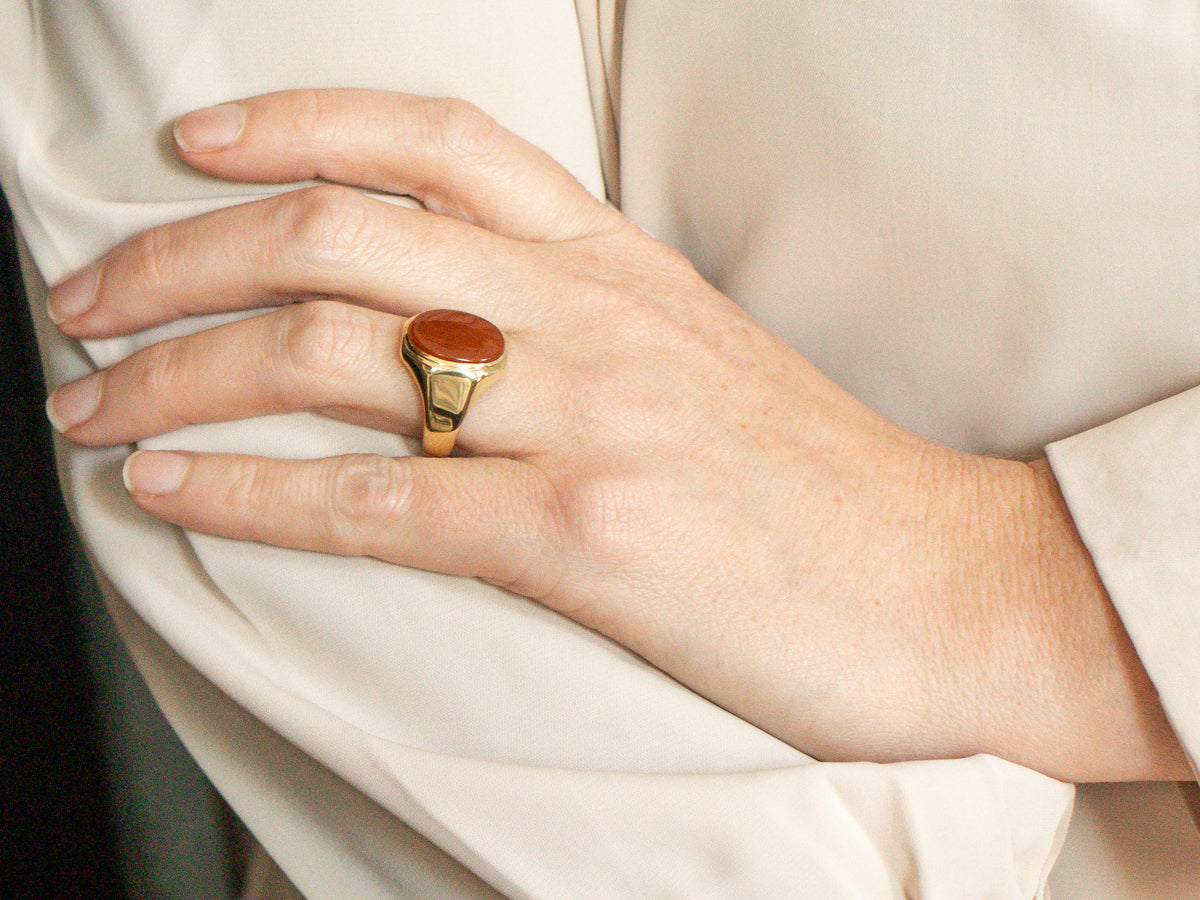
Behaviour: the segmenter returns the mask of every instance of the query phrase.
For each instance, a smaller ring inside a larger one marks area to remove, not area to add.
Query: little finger
[[[558,578],[561,562],[552,527],[553,492],[537,468],[517,461],[493,458],[441,460],[354,455],[315,460],[280,460],[249,456],[138,451],[127,459],[122,476],[135,503],[154,515],[195,531],[278,546],[351,556],[369,556],[396,564],[457,575],[474,576],[536,598],[543,595]]]

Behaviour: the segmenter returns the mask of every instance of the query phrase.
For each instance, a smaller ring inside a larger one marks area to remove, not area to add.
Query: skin
[[[269,183],[318,178],[326,183],[167,225],[134,237],[51,292],[50,311],[64,333],[79,338],[114,336],[197,313],[275,306],[275,311],[154,346],[55,393],[47,403],[51,420],[69,439],[88,446],[126,443],[193,423],[304,409],[418,436],[420,400],[395,351],[404,317],[449,304],[495,322],[509,340],[509,371],[470,412],[453,459],[349,457],[312,461],[142,451],[131,456],[124,474],[135,503],[169,522],[215,534],[478,577],[534,599],[624,644],[693,689],[819,759],[888,761],[991,753],[1071,781],[1188,778],[1189,767],[1071,520],[1047,465],[971,456],[929,443],[885,421],[843,391],[699,277],[685,259],[594,199],[552,160],[462,102],[362,91],[303,91],[268,95],[188,115],[176,125],[176,142],[183,161],[218,178]],[[365,196],[356,187],[416,197],[424,208],[409,209]]]

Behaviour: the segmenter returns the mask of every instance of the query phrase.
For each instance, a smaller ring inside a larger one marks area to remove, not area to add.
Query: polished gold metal
[[[459,429],[472,402],[498,379],[505,369],[507,355],[507,345],[497,359],[483,363],[466,363],[434,356],[415,347],[409,337],[410,320],[404,324],[400,345],[400,356],[415,378],[424,406],[422,449],[425,454],[436,457],[448,457],[455,445]]]

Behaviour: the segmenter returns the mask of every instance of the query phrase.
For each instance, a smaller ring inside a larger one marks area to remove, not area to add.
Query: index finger
[[[226,179],[275,183],[315,178],[415,197],[432,211],[461,218],[508,237],[528,240],[555,241],[587,236],[614,215],[549,155],[502,127],[481,110],[465,101],[359,89],[279,91],[188,113],[176,122],[174,137],[183,159],[195,168]]]

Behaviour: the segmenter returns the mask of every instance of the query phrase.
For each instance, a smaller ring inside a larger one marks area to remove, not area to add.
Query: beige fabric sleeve
[[[1144,665],[1153,680],[1171,722],[1195,768],[1200,756],[1200,469],[1200,392],[1193,389],[1048,447],[1049,458],[1079,530]]]

